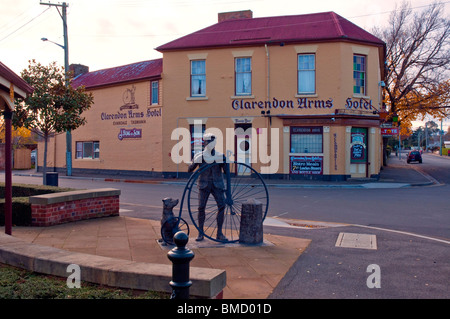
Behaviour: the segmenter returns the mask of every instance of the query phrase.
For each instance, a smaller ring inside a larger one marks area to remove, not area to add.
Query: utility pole
[[[56,4],[50,3],[45,3],[41,2],[40,4],[42,5],[55,6],[63,21],[63,29],[64,43],[63,47],[64,51],[64,57],[65,79],[65,83],[67,88],[69,84],[68,72],[69,70],[69,59],[68,55],[69,51],[68,45],[67,18],[67,10],[68,4],[65,2]],[[67,129],[66,134],[66,167],[67,171],[66,172],[67,176],[72,176],[72,142],[71,131]],[[62,7],[62,14],[59,10],[59,7]]]

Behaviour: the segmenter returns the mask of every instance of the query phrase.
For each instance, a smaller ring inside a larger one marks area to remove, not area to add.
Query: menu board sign
[[[318,175],[322,175],[323,171],[323,156],[290,156],[290,174]]]

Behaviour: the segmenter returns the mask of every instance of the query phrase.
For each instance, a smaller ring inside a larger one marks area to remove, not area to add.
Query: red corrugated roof
[[[281,43],[295,43],[340,40],[348,40],[369,43],[377,45],[384,45],[384,42],[361,28],[333,12],[320,13],[300,15],[273,17],[227,20],[216,24],[168,43],[157,48],[160,51],[201,48],[231,46],[245,46],[258,44]]]
[[[126,82],[149,79],[155,78],[156,79],[161,78],[162,68],[162,59],[155,59],[157,60],[152,60],[135,63],[127,65],[110,68],[86,73],[80,75],[73,79],[72,84],[73,87],[77,87],[83,85],[88,88],[121,83]]]

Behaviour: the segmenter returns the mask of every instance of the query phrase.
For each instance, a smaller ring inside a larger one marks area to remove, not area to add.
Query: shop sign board
[[[384,136],[388,137],[391,136],[397,136],[399,134],[399,130],[398,127],[393,127],[389,128],[381,128],[381,135]]]
[[[323,175],[323,156],[290,156],[290,173],[300,175]]]
[[[119,132],[118,137],[119,140],[128,139],[138,139],[142,138],[142,129],[139,129],[135,128],[131,129],[121,128]]]
[[[274,97],[270,100],[260,100],[246,101],[242,99],[238,99],[232,100],[231,105],[233,110],[277,109],[300,109],[304,110],[313,109],[330,109],[335,106],[335,102],[333,98],[329,98],[325,100],[313,99],[305,97],[294,100],[285,100]],[[375,109],[372,104],[372,100],[367,100],[361,97],[358,101],[351,98],[347,98],[345,101],[345,108],[351,110],[368,111],[373,112]]]

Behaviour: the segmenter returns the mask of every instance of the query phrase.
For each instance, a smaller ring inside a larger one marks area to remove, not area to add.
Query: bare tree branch
[[[414,13],[409,3],[403,2],[400,7],[391,14],[389,21],[389,27],[383,30],[378,29],[374,30],[375,34],[386,42],[387,61],[387,74],[385,92],[385,101],[391,113],[397,113],[403,120],[413,120],[419,116],[429,112],[433,113],[436,109],[432,104],[439,101],[440,95],[444,95],[448,99],[449,92],[441,89],[437,89],[441,83],[449,80],[450,45],[450,21],[444,14],[444,5],[436,1],[421,12]],[[448,115],[448,109],[442,108],[437,115],[444,117]]]

